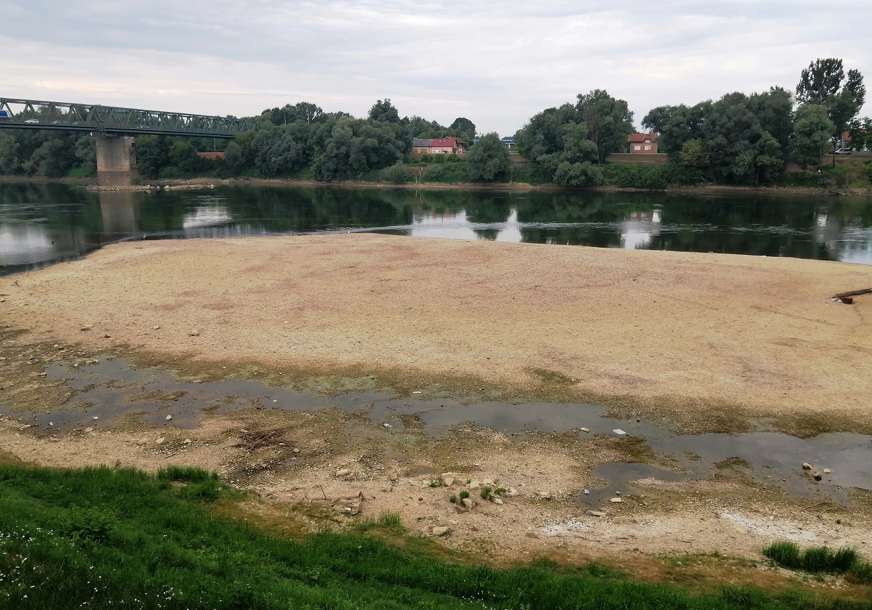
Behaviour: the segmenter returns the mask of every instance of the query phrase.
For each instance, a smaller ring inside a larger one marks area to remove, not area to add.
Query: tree
[[[496,133],[491,133],[482,137],[469,151],[466,156],[467,165],[471,181],[477,181],[490,182],[509,179],[511,175],[511,161],[508,151]]]
[[[700,139],[691,139],[684,143],[678,156],[679,161],[683,166],[696,169],[703,170],[707,169],[709,165],[709,157],[705,147],[705,143]]]
[[[0,134],[0,174],[5,175],[17,174],[20,169],[19,148],[19,144],[14,136],[6,134]]]
[[[815,166],[819,165],[831,139],[833,131],[833,123],[829,118],[827,108],[820,104],[807,103],[799,107],[796,113],[792,141],[792,153],[793,159],[804,167],[811,165]]]
[[[634,130],[631,112],[626,101],[613,98],[604,90],[595,90],[585,95],[579,94],[576,106],[579,114],[587,129],[589,139],[595,143],[600,162],[604,162],[607,156],[612,153],[625,151],[627,138]]]
[[[243,168],[245,160],[242,148],[236,141],[231,141],[224,150],[224,163],[225,171],[231,176],[238,176],[241,172]]]
[[[661,133],[664,131],[666,124],[672,114],[673,110],[673,106],[662,106],[653,108],[642,120],[642,126],[652,132]]]
[[[835,58],[819,58],[802,71],[800,80],[796,88],[797,100],[802,104],[810,104],[821,105],[827,108],[829,117],[833,125],[832,139],[834,143],[847,128],[851,121],[855,118],[865,102],[866,91],[862,75],[857,69],[851,69],[845,73],[842,59]]]
[[[136,163],[138,173],[147,178],[158,178],[161,168],[168,163],[169,143],[167,139],[162,136],[147,135],[138,137],[135,142]]]
[[[579,163],[571,163],[567,161],[563,161],[558,166],[554,175],[554,182],[566,186],[595,186],[603,183],[603,174],[601,169],[597,166],[587,161]]]
[[[84,170],[85,175],[93,175],[96,171],[96,144],[93,137],[85,135],[77,139],[75,143],[74,154],[78,166]]]
[[[400,123],[400,117],[397,109],[392,104],[389,98],[385,98],[384,100],[378,100],[371,108],[368,116],[369,120],[374,121],[393,123]]]
[[[461,138],[468,146],[474,139],[476,134],[476,126],[470,119],[463,117],[457,117],[448,128],[448,134]]]

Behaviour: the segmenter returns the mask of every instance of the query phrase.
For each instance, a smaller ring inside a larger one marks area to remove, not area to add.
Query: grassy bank
[[[0,608],[317,608],[520,608],[847,609],[872,608],[872,604],[807,598],[797,594],[773,596],[754,589],[727,588],[707,595],[692,595],[678,587],[634,582],[601,568],[563,569],[541,565],[502,570],[445,561],[427,550],[427,544],[408,544],[402,549],[361,533],[322,534],[299,540],[287,539],[220,515],[239,498],[214,477],[196,469],[176,468],[153,476],[131,470],[94,469],[67,471],[0,465]],[[369,527],[398,529],[397,519],[389,518]]]

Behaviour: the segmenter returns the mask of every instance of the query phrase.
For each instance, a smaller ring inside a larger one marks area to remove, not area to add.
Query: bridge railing
[[[99,133],[135,135],[149,133],[161,135],[179,135],[229,138],[254,128],[255,119],[242,119],[231,116],[214,116],[75,103],[69,103],[0,97],[0,128],[39,129],[75,131],[90,131]]]

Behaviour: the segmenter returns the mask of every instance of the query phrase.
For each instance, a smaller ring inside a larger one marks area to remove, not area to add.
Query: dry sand
[[[315,372],[370,373],[404,381],[405,387],[462,378],[517,394],[554,391],[555,395],[595,398],[652,410],[671,408],[674,414],[704,423],[723,413],[827,420],[842,428],[869,427],[872,386],[872,297],[859,297],[853,305],[833,304],[829,297],[836,292],[872,286],[872,267],[829,262],[730,255],[598,249],[585,247],[457,241],[353,234],[345,235],[127,243],[110,246],[80,260],[0,280],[2,320],[11,327],[30,330],[36,336],[99,347],[113,344],[169,357],[188,356],[199,361],[256,362],[278,369],[293,368]]]

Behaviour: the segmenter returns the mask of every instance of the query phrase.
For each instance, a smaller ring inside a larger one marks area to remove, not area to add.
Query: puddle
[[[847,433],[831,433],[803,439],[776,432],[725,434],[679,435],[647,422],[606,417],[605,408],[588,404],[559,404],[539,402],[510,403],[491,401],[470,402],[456,399],[398,398],[386,392],[352,392],[329,396],[268,385],[254,380],[232,379],[199,383],[181,380],[165,370],[154,368],[135,369],[123,360],[110,358],[76,368],[56,363],[46,367],[47,380],[63,383],[75,393],[64,408],[50,413],[14,413],[17,420],[33,426],[36,434],[48,434],[77,428],[106,426],[121,418],[133,417],[148,425],[193,428],[208,413],[222,414],[248,408],[314,412],[329,409],[364,415],[376,424],[386,424],[400,432],[411,418],[425,434],[440,435],[467,427],[479,427],[510,435],[526,433],[574,433],[581,437],[598,434],[617,438],[614,429],[627,431],[621,442],[645,441],[658,458],[675,467],[671,470],[643,463],[607,463],[594,470],[601,484],[591,486],[589,495],[579,492],[579,501],[590,506],[606,504],[617,492],[629,493],[632,482],[651,477],[660,481],[705,480],[729,470],[798,495],[847,504],[851,487],[872,491],[872,436]],[[804,461],[833,471],[818,482],[814,481],[800,467]]]

